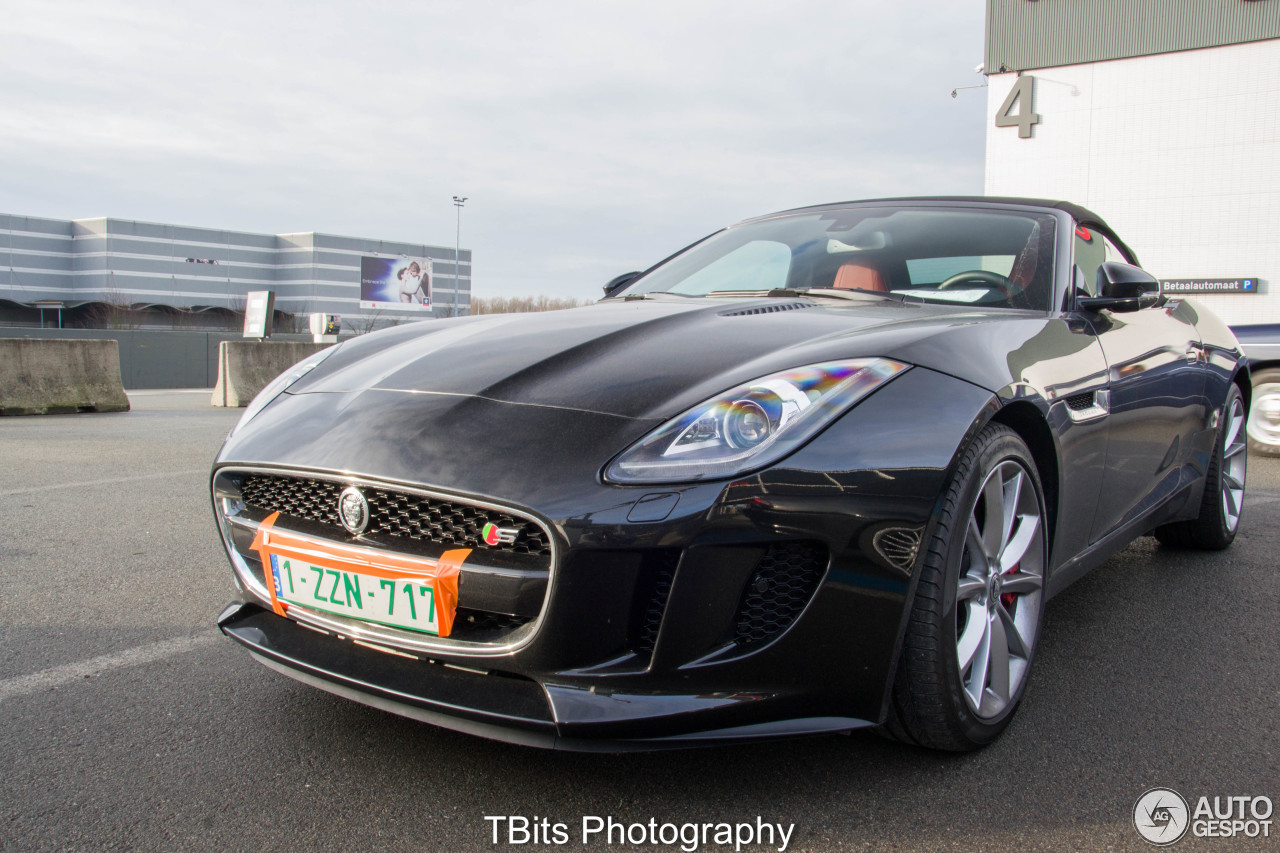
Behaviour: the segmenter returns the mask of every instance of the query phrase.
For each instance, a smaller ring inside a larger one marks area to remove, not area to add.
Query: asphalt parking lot
[[[1251,457],[1246,511],[1235,547],[1218,554],[1173,552],[1143,538],[1050,603],[1030,695],[1004,739],[978,754],[951,756],[905,748],[866,734],[682,752],[616,756],[549,753],[443,731],[329,696],[270,672],[213,630],[213,619],[231,596],[231,581],[206,498],[208,465],[239,412],[210,408],[204,393],[135,393],[130,414],[0,418],[0,850],[431,851],[550,850],[557,844],[494,845],[486,815],[515,815],[568,824],[568,848],[584,849],[578,828],[586,814],[628,823],[749,822],[796,824],[787,850],[1146,850],[1130,821],[1134,802],[1148,787],[1169,787],[1187,796],[1280,796],[1280,605],[1280,461]],[[1198,839],[1187,836],[1174,850],[1276,850],[1275,839]],[[678,845],[593,845],[589,849],[680,850]]]

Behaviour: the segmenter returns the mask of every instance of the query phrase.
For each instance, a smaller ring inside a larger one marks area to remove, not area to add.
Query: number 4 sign
[[[1040,121],[1041,116],[1033,111],[1034,87],[1034,78],[1028,74],[1018,78],[1015,84],[996,112],[995,127],[1018,126],[1020,138],[1030,138],[1032,134],[1032,126]],[[1016,103],[1018,107],[1018,113],[1010,114]]]

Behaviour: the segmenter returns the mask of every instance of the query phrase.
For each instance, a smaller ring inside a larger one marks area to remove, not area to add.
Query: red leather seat
[[[889,289],[880,271],[874,268],[857,263],[845,263],[838,269],[833,286],[836,289],[865,290],[869,291],[888,292]]]

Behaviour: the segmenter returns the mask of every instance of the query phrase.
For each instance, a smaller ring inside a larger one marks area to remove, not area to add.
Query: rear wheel
[[[1238,529],[1245,492],[1247,457],[1245,430],[1246,419],[1242,393],[1233,383],[1228,394],[1206,477],[1199,514],[1196,519],[1171,523],[1157,528],[1153,533],[1162,544],[1177,547],[1210,550],[1223,550],[1232,543]]]
[[[1043,611],[1047,540],[1042,489],[1030,452],[1015,432],[995,423],[985,428],[964,454],[948,488],[940,518],[923,563],[895,682],[887,732],[896,738],[940,750],[972,750],[993,741],[1008,724],[1020,701],[1028,680]]]
[[[1248,414],[1247,427],[1248,449],[1267,456],[1280,456],[1280,370],[1269,369],[1257,372],[1253,377],[1252,405]]]

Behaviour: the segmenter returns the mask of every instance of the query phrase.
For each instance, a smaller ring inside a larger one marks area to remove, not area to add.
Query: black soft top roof
[[[1136,255],[1118,236],[1102,217],[1083,206],[1067,201],[1020,197],[982,196],[918,196],[854,200],[803,207],[781,212],[790,213],[863,204],[932,202],[980,203],[1037,207],[1063,210],[1070,215],[1077,223],[1101,232],[1135,265],[1139,265]]]

